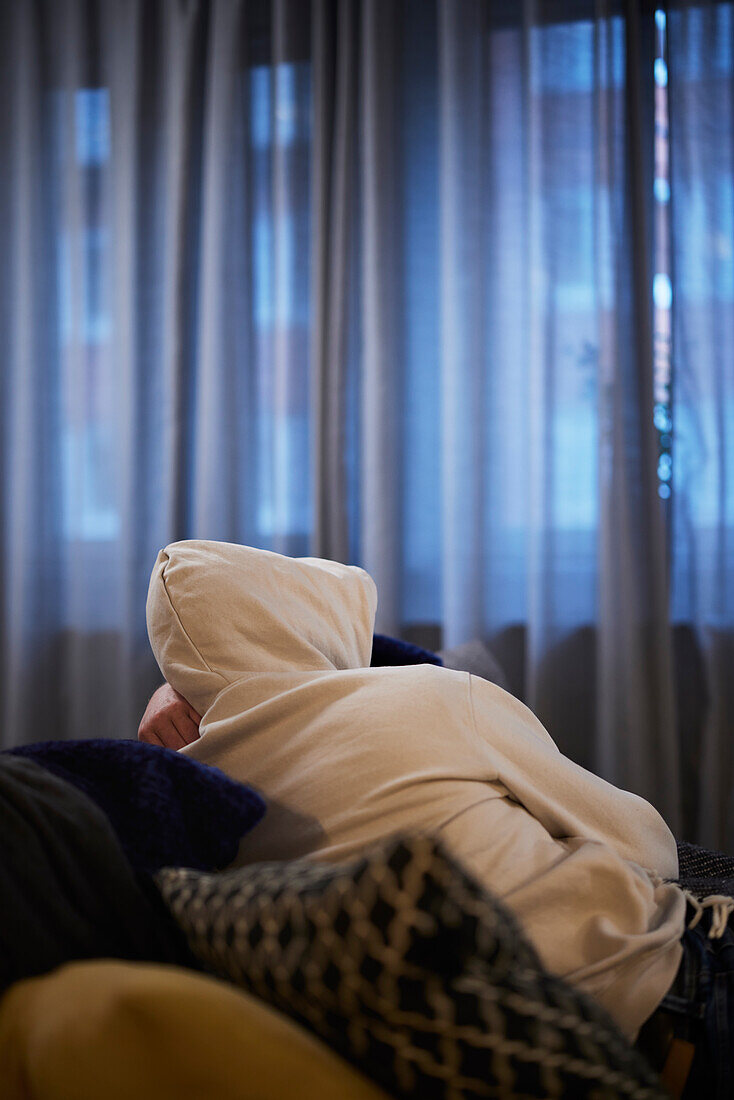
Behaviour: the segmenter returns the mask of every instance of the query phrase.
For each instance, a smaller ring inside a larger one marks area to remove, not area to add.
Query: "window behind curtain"
[[[114,337],[109,295],[110,229],[102,203],[103,174],[110,160],[110,108],[108,88],[83,86],[72,92],[53,92],[52,109],[55,143],[55,164],[61,186],[67,179],[78,192],[78,218],[59,225],[57,287],[59,344],[62,363],[73,363],[73,368],[60,371],[61,396],[62,532],[68,542],[112,542],[119,534],[111,389],[104,375],[106,354]],[[83,380],[71,375],[82,370]]]
[[[293,553],[306,554],[310,529],[310,472],[302,457],[308,455],[310,403],[309,388],[309,265],[305,261],[309,247],[309,191],[311,116],[311,74],[308,60],[253,65],[248,75],[252,205],[252,240],[253,314],[256,337],[254,370],[258,380],[258,483],[257,540],[267,545],[275,536],[287,537]],[[280,378],[273,364],[284,345],[291,365],[286,379]],[[276,157],[283,161],[278,170]]]
[[[309,424],[309,290],[308,286],[309,188],[288,188],[288,180],[309,174],[311,72],[307,57],[273,64],[267,49],[245,75],[250,145],[252,308],[256,334],[253,362],[241,364],[255,376],[258,407],[257,518],[251,541],[268,546],[277,534],[289,537],[295,552],[307,552],[310,527]],[[552,270],[530,271],[531,285],[549,295],[557,325],[551,354],[566,362],[551,424],[553,467],[548,473],[557,540],[569,560],[567,598],[591,596],[595,532],[598,515],[597,313],[608,301],[603,268],[595,267],[596,215],[606,196],[593,155],[595,27],[579,5],[577,19],[550,21],[530,29],[528,90],[545,115],[567,117],[562,154],[548,159],[549,170],[534,183],[557,242]],[[439,134],[435,13],[420,4],[405,7],[412,35],[406,40],[400,105],[403,175],[404,378],[404,621],[441,621],[441,531],[436,496],[440,482],[440,359]],[[679,225],[679,268],[672,272],[668,234],[671,204],[675,208],[668,163],[666,21],[661,8],[656,15],[655,57],[651,57],[656,87],[655,179],[654,297],[656,386],[650,409],[660,436],[659,475],[661,498],[675,496],[674,439],[679,442],[692,522],[716,539],[722,508],[728,516],[734,472],[726,466],[713,478],[697,443],[734,415],[733,394],[676,392],[671,315],[677,304],[686,311],[687,331],[725,323],[734,297],[734,184],[729,150],[712,148],[708,181],[680,183],[688,217]],[[106,543],[119,537],[119,497],[111,430],[111,390],[102,376],[102,352],[115,338],[109,299],[110,232],[101,202],[102,178],[112,156],[109,91],[92,85],[53,97],[60,179],[74,160],[84,219],[59,228],[58,293],[61,352],[72,343],[83,349],[85,401],[80,405],[62,379],[64,535],[70,542]],[[517,135],[526,107],[518,96],[516,30],[498,25],[491,32],[490,52],[497,79],[491,124],[497,159],[488,165],[501,208],[492,219],[507,281],[518,288],[527,277],[526,258],[503,234],[504,213],[511,224],[526,180]],[[493,617],[512,619],[523,615],[525,513],[515,474],[525,463],[523,430],[507,444],[504,464],[487,466],[492,578],[487,594]],[[717,6],[716,50],[705,55],[693,44],[676,76],[681,93],[693,96],[702,80],[713,99],[732,99],[732,4]],[[527,429],[526,391],[508,375],[494,382],[489,349],[487,394],[503,385],[506,416]],[[623,25],[615,18],[603,80],[621,90],[624,82]],[[280,343],[289,347],[288,387],[278,386],[272,364]],[[497,372],[510,371],[514,337],[506,329]],[[350,452],[353,491],[359,493],[358,454]],[[280,192],[274,168],[276,147],[282,159]],[[694,37],[697,25],[695,12],[687,14]]]
[[[255,468],[238,471],[243,484],[257,481],[256,527],[246,535],[254,545],[271,546],[278,539],[287,539],[290,552],[307,554],[310,525],[309,414],[309,210],[311,69],[308,57],[272,62],[272,44],[265,34],[270,6],[261,4],[251,19],[251,63],[243,73],[241,104],[248,138],[245,173],[249,222],[249,301],[254,337],[249,361],[239,362],[239,370],[250,373],[258,411]],[[109,281],[116,254],[109,205],[103,199],[113,158],[120,155],[112,142],[109,88],[89,86],[51,94],[50,116],[58,194],[72,186],[78,217],[58,220],[57,265],[58,326],[62,364],[60,373],[62,433],[62,536],[70,545],[102,551],[120,538],[121,513],[120,480],[116,464],[115,386],[109,377],[115,333]],[[276,359],[287,359],[287,372],[276,369]],[[152,290],[142,285],[139,292],[146,299]]]
[[[486,235],[481,241],[486,261],[485,389],[485,543],[489,570],[485,593],[487,619],[494,623],[521,621],[526,614],[527,568],[528,434],[533,431],[524,339],[528,320],[523,307],[528,292],[537,300],[545,299],[553,318],[551,342],[546,349],[557,390],[548,424],[550,465],[544,474],[559,558],[566,562],[559,601],[584,606],[592,619],[598,496],[599,429],[597,408],[598,314],[612,308],[613,296],[598,234],[610,199],[599,174],[594,133],[598,86],[624,94],[624,30],[621,18],[610,19],[606,55],[600,63],[595,23],[583,18],[584,5],[577,5],[576,18],[562,18],[569,5],[542,5],[549,18],[523,36],[522,19],[508,8],[486,29],[491,79],[486,109],[487,175]],[[406,562],[404,618],[409,623],[441,621],[441,519],[435,496],[440,482],[440,251],[439,134],[436,41],[426,29],[406,46],[404,96],[406,348],[405,548]],[[532,259],[524,230],[533,207],[542,219],[543,266]],[[551,123],[546,147],[542,126],[533,138],[539,173],[528,174],[528,114]],[[522,65],[530,63],[526,82],[522,77]]]

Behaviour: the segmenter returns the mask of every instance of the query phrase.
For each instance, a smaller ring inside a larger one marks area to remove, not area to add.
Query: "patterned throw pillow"
[[[601,1009],[562,981],[546,975],[512,915],[492,898],[431,837],[395,837],[347,866],[303,861],[258,864],[217,875],[169,867],[156,874],[156,883],[196,957],[213,973],[237,983],[303,1023],[394,1096],[426,1100],[474,1097],[663,1098],[655,1076]]]

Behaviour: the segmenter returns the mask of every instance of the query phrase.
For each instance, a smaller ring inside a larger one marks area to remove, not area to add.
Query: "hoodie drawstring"
[[[711,895],[701,899],[697,898],[687,890],[683,890],[684,895],[695,911],[694,916],[686,927],[694,929],[701,919],[706,909],[712,909],[712,922],[708,934],[708,939],[721,939],[726,929],[729,917],[734,911],[734,898],[722,895]]]

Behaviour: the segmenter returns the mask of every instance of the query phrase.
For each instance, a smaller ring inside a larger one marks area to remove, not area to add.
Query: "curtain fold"
[[[692,631],[702,652],[703,705],[693,706],[687,697],[684,749],[689,781],[688,814],[702,843],[734,847],[734,753],[731,734],[734,711],[731,670],[734,657],[734,393],[734,365],[731,352],[734,340],[734,6],[730,3],[689,5],[670,3],[667,23],[670,135],[670,198],[673,339],[672,343],[673,509],[671,527],[672,559],[672,613],[679,630]],[[687,677],[685,694],[690,698],[693,686]]]
[[[354,4],[341,4],[336,0],[315,0],[313,5],[312,38],[313,75],[312,246],[311,282],[313,297],[311,360],[314,365],[312,380],[313,470],[313,523],[311,551],[315,555],[346,562],[350,555],[345,442],[350,304],[349,287],[354,245],[353,232],[358,108],[357,91],[358,12]]]
[[[403,315],[404,272],[401,268],[402,225],[399,184],[399,122],[400,96],[397,67],[402,11],[389,0],[373,0],[362,5],[360,117],[363,148],[360,160],[362,204],[361,212],[363,340],[362,382],[361,486],[361,558],[376,583],[379,596],[375,629],[388,634],[398,634],[402,619],[402,506],[401,441],[403,418],[401,376],[401,323]]]
[[[679,754],[672,685],[672,643],[668,603],[669,586],[663,508],[657,489],[657,437],[653,417],[651,230],[649,225],[651,201],[645,139],[654,129],[650,80],[643,80],[644,61],[651,53],[641,48],[642,28],[636,4],[629,4],[625,15],[625,89],[612,108],[618,114],[604,135],[608,141],[622,140],[626,166],[618,194],[611,200],[608,232],[615,249],[613,279],[614,358],[603,361],[600,373],[600,473],[597,770],[619,786],[634,789],[655,803],[676,833],[681,828]],[[618,150],[606,148],[607,163],[619,162]]]
[[[191,438],[178,436],[184,448],[191,446],[193,465],[190,471],[192,512],[183,530],[211,531],[218,540],[233,540],[251,501],[252,493],[244,492],[237,476],[237,451],[242,445],[238,422],[249,423],[253,419],[247,392],[236,372],[222,366],[242,360],[251,336],[246,221],[250,182],[241,169],[247,157],[246,131],[241,121],[249,100],[240,71],[244,68],[243,43],[246,27],[241,5],[215,6],[208,28],[192,26],[192,46],[203,52],[186,67],[187,81],[184,118],[195,120],[194,126],[179,125],[171,129],[194,138],[188,165],[183,161],[176,177],[182,196],[188,194],[190,207],[180,209],[177,226],[167,235],[175,248],[189,248],[191,258],[172,258],[167,284],[180,287],[175,306],[181,322],[190,321],[192,341],[181,340],[179,353],[190,347],[191,362],[180,376],[183,383],[193,378],[194,388],[181,394],[179,429],[190,425]],[[185,461],[167,464],[168,469],[186,468]],[[236,297],[222,290],[236,287]],[[185,413],[187,396],[193,415]]]
[[[57,617],[61,601],[59,585],[63,561],[57,512],[38,505],[54,499],[58,491],[59,468],[54,449],[60,415],[58,387],[59,347],[53,327],[39,323],[39,317],[53,315],[57,307],[57,290],[52,267],[38,261],[50,252],[52,262],[62,244],[53,233],[60,199],[57,188],[60,167],[56,147],[49,139],[48,96],[43,83],[43,62],[60,27],[55,19],[40,27],[30,6],[24,6],[13,19],[4,13],[5,41],[17,64],[12,82],[8,70],[3,81],[7,107],[4,116],[2,237],[8,264],[3,282],[2,416],[2,551],[1,560],[3,599],[2,683],[5,730],[18,738],[28,721],[44,723],[44,698],[59,696],[59,655],[45,629],[46,616]]]
[[[483,573],[486,561],[482,520],[482,472],[486,467],[483,388],[487,366],[485,312],[487,301],[485,282],[487,234],[484,192],[488,160],[487,120],[489,106],[486,52],[489,44],[485,26],[485,5],[480,2],[439,6],[439,40],[441,285],[441,438],[443,509],[441,518],[443,571],[442,576],[443,644],[448,647],[481,635],[484,628]]]

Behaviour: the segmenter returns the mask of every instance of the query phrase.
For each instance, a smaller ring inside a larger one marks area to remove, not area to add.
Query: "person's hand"
[[[200,716],[181,695],[165,682],[152,696],[142,718],[137,735],[139,741],[178,750],[198,739],[199,735]]]

